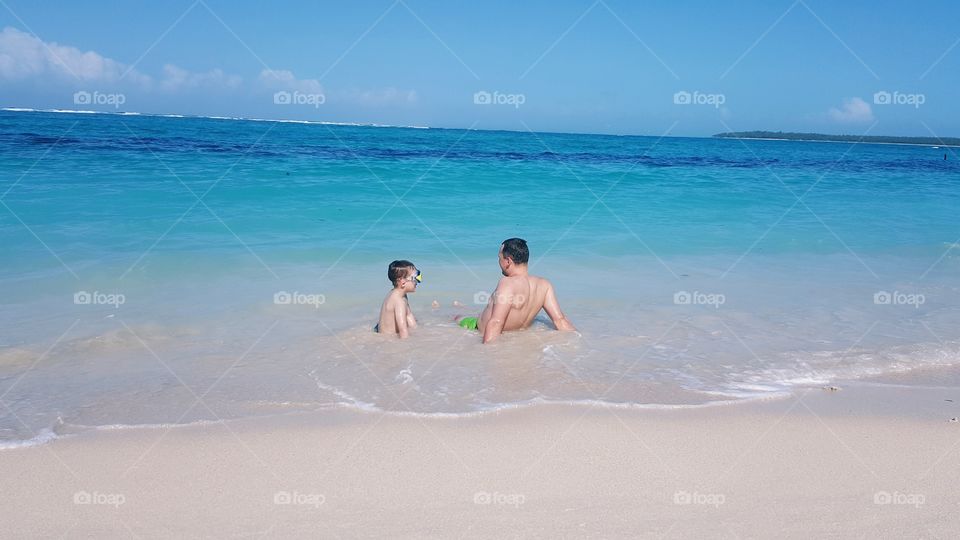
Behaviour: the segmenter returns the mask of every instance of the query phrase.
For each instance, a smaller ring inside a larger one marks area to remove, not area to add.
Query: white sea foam
[[[119,111],[115,112],[109,111],[60,109],[44,109],[5,107],[0,110],[10,112],[28,112],[74,114],[97,114],[121,116],[140,116],[147,117],[180,118],[211,119],[216,120],[239,121],[268,122],[313,125],[319,125],[353,127],[401,128],[406,129],[430,129],[429,126],[379,124],[375,123],[340,122],[310,120],[282,119],[196,115],[145,113],[133,111]]]
[[[132,430],[141,429],[167,429],[180,428],[192,426],[205,426],[221,424],[223,420],[196,420],[194,421],[179,423],[140,423],[124,424],[120,423],[99,425],[65,424],[65,426],[76,429],[90,429],[102,431]]]
[[[120,114],[118,113],[103,113],[98,111],[88,110],[81,110],[59,109],[52,109],[48,110],[39,111],[42,112],[60,113],[67,114]]]
[[[371,404],[357,401],[346,394],[334,389],[329,390],[350,400],[350,402],[339,402],[309,409],[244,417],[264,419],[314,413],[321,413],[325,410],[338,409],[352,411],[362,414],[374,414],[391,417],[451,420],[485,417],[508,411],[546,406],[583,407],[602,409],[635,410],[674,410],[697,409],[743,403],[749,400],[719,400],[696,404],[675,404],[671,405],[655,404],[620,403],[597,400],[553,400],[542,398],[535,398],[522,402],[498,404],[467,412],[426,412],[385,410]],[[169,430],[218,425],[225,421],[233,422],[241,419],[227,420],[200,420],[178,423],[169,422],[153,423],[117,423],[100,425],[64,424],[64,428],[70,430],[70,434],[58,434],[50,429],[42,429],[33,438],[0,441],[0,451],[21,449],[41,446],[59,440],[86,432],[98,432],[153,430]],[[768,395],[748,401],[776,399],[783,396]]]
[[[28,439],[12,440],[0,441],[0,451],[7,450],[32,447],[46,444],[61,437],[51,429],[40,429],[35,436]]]
[[[551,399],[540,397],[518,402],[494,404],[471,411],[463,412],[430,412],[395,410],[385,410],[375,406],[358,407],[348,403],[337,403],[337,407],[350,409],[368,413],[377,413],[387,416],[432,419],[461,419],[481,417],[495,414],[506,411],[544,406],[588,407],[602,409],[635,410],[686,410],[710,408],[720,406],[729,406],[751,402],[781,399],[791,396],[790,392],[778,392],[755,395],[748,398],[715,400],[688,404],[672,404],[625,402],[617,402],[594,399]]]
[[[316,385],[319,389],[324,390],[333,394],[346,402],[342,405],[349,405],[354,406],[362,410],[380,410],[372,403],[362,401],[342,390],[333,386],[325,384],[316,376],[315,370],[309,373],[309,375],[314,381]]]

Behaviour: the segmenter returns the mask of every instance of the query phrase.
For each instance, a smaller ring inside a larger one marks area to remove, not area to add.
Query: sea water
[[[960,363],[960,163],[953,149],[921,146],[613,136],[360,126],[226,119],[7,110],[0,120],[0,447],[15,447],[90,428],[177,424],[340,407],[392,414],[459,416],[553,401],[624,407],[699,407],[787,395],[798,388]],[[455,315],[477,315],[500,278],[497,248],[506,237],[525,237],[531,249],[530,271],[553,281],[562,307],[579,332],[559,333],[543,315],[526,331],[506,334],[492,346],[453,322]],[[423,272],[424,280],[409,302],[421,326],[405,342],[371,332],[389,287],[385,270],[392,259],[411,259]]]

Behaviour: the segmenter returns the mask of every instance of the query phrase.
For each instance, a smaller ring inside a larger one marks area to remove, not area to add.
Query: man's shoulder
[[[520,287],[524,285],[530,281],[527,280],[533,276],[505,276],[500,278],[498,285],[498,287],[503,288],[515,288]]]
[[[552,287],[552,283],[546,278],[538,276],[530,275],[529,278],[531,283],[537,286],[541,287],[545,287],[547,288]]]
[[[501,278],[499,283],[508,286],[523,286],[528,284],[548,286],[552,286],[551,282],[546,278],[529,274],[522,276],[505,276]]]

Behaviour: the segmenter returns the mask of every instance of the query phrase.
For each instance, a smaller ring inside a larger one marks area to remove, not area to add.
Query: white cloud
[[[37,80],[70,85],[85,84],[106,84],[117,85],[123,83],[136,85],[146,89],[158,89],[171,92],[195,89],[236,88],[242,84],[242,78],[216,69],[203,73],[192,72],[171,64],[164,65],[162,76],[157,80],[125,64],[103,56],[93,51],[82,51],[74,47],[48,42],[12,27],[6,27],[0,34],[0,80],[7,81]]]
[[[226,88],[231,89],[239,87],[242,83],[242,77],[227,74],[218,68],[204,73],[191,72],[171,64],[166,64],[163,69],[164,76],[160,83],[161,90],[174,91],[194,89]]]
[[[325,88],[316,78],[299,79],[292,71],[263,69],[255,80],[245,80],[240,76],[229,74],[218,68],[203,72],[194,72],[170,63],[163,66],[161,73],[152,76],[142,72],[129,65],[107,57],[93,51],[83,51],[75,47],[44,41],[33,35],[13,27],[5,27],[0,33],[0,83],[37,82],[54,90],[62,89],[71,95],[79,89],[91,91],[95,88],[128,91],[136,89],[148,93],[184,94],[201,91],[215,97],[219,91],[241,90],[253,97],[266,90],[272,93],[283,91],[326,96]],[[337,101],[367,107],[410,105],[418,100],[416,91],[387,87],[378,89],[348,90],[337,93]]]
[[[272,91],[277,90],[298,91],[305,94],[323,94],[323,87],[317,79],[297,79],[291,71],[287,70],[273,70],[265,69],[261,71],[258,79],[262,85]]]
[[[139,84],[150,84],[150,77],[136,71],[123,64],[92,51],[82,51],[74,47],[60,45],[54,42],[47,43],[32,35],[11,27],[6,27],[0,34],[0,79],[14,81],[48,76],[89,83],[93,82],[114,83],[124,80]]]
[[[873,121],[874,117],[870,105],[862,99],[858,97],[845,99],[841,108],[831,108],[828,112],[829,117],[836,122],[847,123],[860,123]]]
[[[365,105],[376,106],[414,104],[417,100],[417,94],[415,90],[402,90],[392,87],[382,89],[357,92],[349,96],[350,100]]]
[[[365,106],[379,106],[413,104],[419,99],[415,90],[403,90],[392,87],[387,88],[367,90],[355,90],[335,93],[333,97],[338,101],[347,102]],[[298,79],[293,72],[286,70],[273,70],[263,69],[257,79],[263,87],[271,91],[281,90],[305,94],[322,95],[327,95],[323,85],[316,79]]]

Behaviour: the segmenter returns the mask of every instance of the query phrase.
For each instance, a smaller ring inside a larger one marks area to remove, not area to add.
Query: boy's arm
[[[406,300],[406,316],[409,328],[413,329],[417,327],[417,322],[415,317],[412,311],[409,306],[409,302]]]
[[[401,340],[402,339],[406,339],[409,335],[409,331],[407,319],[406,317],[407,307],[405,302],[396,302],[396,305],[394,309],[394,315],[397,332]]]
[[[543,308],[556,326],[557,330],[564,331],[575,331],[576,329],[563,313],[556,298],[552,284],[549,284],[547,290]]]
[[[498,338],[502,333],[505,322],[511,307],[513,295],[506,285],[501,281],[491,297],[489,301],[492,306],[490,319],[486,323],[483,336],[483,343],[488,343]]]

